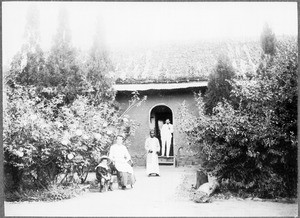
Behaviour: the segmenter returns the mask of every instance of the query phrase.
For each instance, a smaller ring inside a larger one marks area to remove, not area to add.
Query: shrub
[[[47,190],[54,185],[61,183],[69,184],[74,182],[74,173],[78,175],[80,182],[84,182],[91,167],[95,165],[101,155],[106,154],[116,135],[121,132],[127,137],[134,133],[135,125],[126,115],[120,115],[115,99],[115,92],[112,86],[114,80],[112,76],[114,68],[106,53],[102,52],[101,47],[92,47],[92,52],[85,61],[84,54],[79,52],[71,43],[71,33],[69,28],[67,11],[63,8],[59,12],[57,33],[54,38],[52,47],[49,52],[43,52],[39,45],[38,10],[33,8],[29,12],[25,32],[25,39],[21,51],[16,54],[6,75],[4,92],[7,98],[7,103],[4,108],[4,129],[3,133],[4,151],[5,190],[20,193],[30,190]],[[49,193],[50,198],[57,198]],[[62,181],[59,175],[64,175]],[[99,42],[96,38],[94,42]]]
[[[107,103],[102,103],[96,106],[89,103],[88,97],[80,96],[71,104],[58,107],[63,101],[64,95],[59,95],[50,99],[38,97],[35,87],[16,86],[13,88],[8,88],[8,103],[5,109],[4,128],[4,150],[5,158],[4,163],[7,174],[15,183],[10,186],[7,180],[7,187],[13,190],[20,189],[30,189],[35,188],[44,189],[51,185],[58,182],[58,176],[62,173],[69,177],[73,172],[84,173],[81,169],[85,168],[87,173],[91,166],[95,164],[101,154],[106,154],[117,133],[125,133],[127,137],[134,133],[134,123],[125,116],[121,117],[116,109]],[[86,175],[80,174],[81,180],[83,183]]]
[[[196,117],[184,115],[189,113],[182,104],[180,120],[181,130],[185,132],[192,145],[192,149],[199,151],[203,154],[203,169],[218,177],[219,181],[228,180],[227,188],[243,195],[248,193],[261,197],[296,197],[297,189],[297,85],[298,56],[296,43],[287,42],[278,46],[277,52],[270,64],[266,64],[260,69],[266,72],[259,75],[250,81],[238,81],[232,83],[233,89],[230,96],[239,104],[237,108],[227,101],[220,102],[214,109],[211,116],[206,116],[202,108],[204,104],[202,97],[198,95],[196,99],[198,106],[199,115]]]

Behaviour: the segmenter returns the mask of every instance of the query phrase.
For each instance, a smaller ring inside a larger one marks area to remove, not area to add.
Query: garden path
[[[220,216],[224,217],[259,216],[297,216],[298,212],[298,207],[297,203],[290,204],[282,203],[232,199],[228,200],[215,200],[211,203],[199,204],[190,201],[188,194],[184,191],[182,187],[187,187],[196,182],[196,178],[195,169],[191,168],[161,166],[161,177],[146,177],[145,168],[135,168],[135,172],[137,181],[133,189],[129,188],[125,191],[117,189],[111,192],[106,192],[102,193],[89,191],[75,198],[56,202],[29,202],[15,203],[5,202],[5,215],[8,216],[65,216],[86,217],[90,216],[94,217],[107,216],[126,216],[130,217],[135,216],[166,216],[173,217],[177,216],[186,217],[197,217]],[[92,180],[95,178],[95,174],[90,174],[88,179]]]

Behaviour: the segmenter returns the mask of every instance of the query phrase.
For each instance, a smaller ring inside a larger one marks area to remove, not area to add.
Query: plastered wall
[[[143,166],[146,162],[146,154],[145,150],[144,145],[146,139],[149,135],[150,125],[150,112],[155,106],[160,105],[165,105],[171,109],[173,114],[174,138],[174,151],[175,157],[179,148],[188,146],[188,145],[183,134],[179,132],[177,120],[178,113],[180,105],[184,101],[191,112],[195,114],[197,113],[196,107],[196,103],[194,99],[194,93],[200,91],[204,92],[206,89],[199,89],[197,90],[180,90],[166,91],[162,90],[158,91],[153,91],[139,92],[141,98],[145,95],[147,96],[147,100],[143,102],[141,106],[132,108],[127,114],[134,120],[138,123],[138,126],[134,136],[129,139],[128,148],[131,155],[136,165]],[[131,96],[130,92],[123,92],[117,94],[116,99],[119,103],[122,111],[124,111],[128,107]]]

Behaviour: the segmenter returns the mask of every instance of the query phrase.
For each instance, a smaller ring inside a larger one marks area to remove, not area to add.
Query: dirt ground
[[[196,183],[196,176],[195,169],[191,168],[177,168],[166,166],[160,166],[161,177],[146,177],[145,168],[135,168],[135,173],[137,181],[133,189],[129,188],[126,190],[119,190],[116,186],[114,191],[101,193],[97,191],[88,191],[81,195],[72,199],[55,202],[25,202],[17,203],[5,202],[5,216],[45,216],[49,217],[54,216],[83,217],[93,217],[110,216],[114,217],[123,216],[143,216],[160,217],[164,216],[173,217],[249,217],[253,216],[257,217],[266,216],[279,217],[277,216],[288,217],[294,217],[298,216],[298,203],[284,203],[236,199],[220,200],[215,200],[211,203],[198,204],[191,201],[186,188]],[[95,175],[90,173],[89,180],[95,180]]]

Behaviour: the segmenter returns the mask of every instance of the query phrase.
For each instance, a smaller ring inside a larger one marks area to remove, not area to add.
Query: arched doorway
[[[173,115],[172,111],[168,106],[161,104],[160,105],[154,106],[150,111],[150,116],[149,121],[150,125],[150,129],[154,129],[155,133],[155,136],[159,139],[160,145],[161,148],[161,136],[160,131],[162,126],[165,122],[166,119],[169,119],[172,125],[173,123]],[[173,142],[174,134],[171,141],[170,152],[169,156],[174,156],[174,149]],[[161,149],[160,152],[159,156],[161,156]]]

